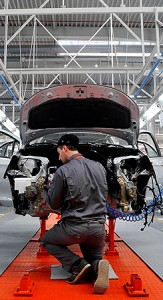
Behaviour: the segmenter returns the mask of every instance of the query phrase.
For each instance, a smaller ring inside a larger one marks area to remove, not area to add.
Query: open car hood
[[[135,144],[137,140],[139,132],[139,112],[137,104],[125,94],[118,90],[107,86],[89,85],[82,84],[80,85],[73,85],[57,86],[49,88],[37,93],[24,103],[21,110],[20,123],[20,132],[22,141],[24,145],[40,137],[53,132],[59,133],[63,131],[84,130],[107,133],[121,138],[125,140],[130,144]]]

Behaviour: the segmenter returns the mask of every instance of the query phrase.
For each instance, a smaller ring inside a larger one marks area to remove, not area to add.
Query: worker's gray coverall
[[[85,259],[96,269],[98,261],[102,258],[105,241],[105,230],[104,226],[106,215],[106,202],[108,191],[105,168],[98,162],[85,158],[79,153],[73,155],[66,164],[58,168],[54,175],[53,180],[48,192],[44,191],[43,196],[53,210],[61,209],[61,221],[43,235],[41,243],[46,250],[60,261],[62,265],[67,271],[71,271],[71,267],[80,257],[65,247],[73,244],[79,244],[82,253]]]

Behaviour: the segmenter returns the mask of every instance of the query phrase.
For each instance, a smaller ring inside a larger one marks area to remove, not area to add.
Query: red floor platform
[[[157,277],[149,267],[144,264],[130,248],[119,238],[115,236],[115,249],[118,255],[112,255],[107,251],[105,253],[105,259],[107,259],[118,277],[118,279],[113,279],[109,281],[109,287],[106,293],[102,295],[97,295],[93,294],[93,284],[84,282],[74,285],[67,284],[65,280],[51,280],[51,265],[58,264],[57,260],[51,256],[40,252],[40,242],[39,244],[40,231],[39,231],[0,277],[0,300],[25,299],[29,298],[40,300],[54,300],[58,299],[71,300],[91,300],[95,299],[114,300],[121,300],[133,298],[142,299],[159,300],[163,299],[163,281]],[[48,230],[57,220],[56,215],[53,214],[48,220],[46,225]],[[78,248],[76,245],[72,247],[74,251],[79,252]],[[108,241],[106,241],[106,249],[109,250],[108,245]]]

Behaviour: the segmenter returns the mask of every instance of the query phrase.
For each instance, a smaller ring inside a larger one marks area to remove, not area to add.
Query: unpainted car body
[[[31,216],[46,217],[51,211],[42,198],[41,193],[44,185],[54,173],[56,169],[60,166],[56,149],[58,139],[64,134],[69,132],[74,133],[80,138],[79,151],[88,158],[96,160],[102,163],[107,171],[107,178],[109,191],[108,198],[108,215],[112,215],[113,210],[129,214],[140,214],[147,206],[145,197],[148,183],[152,177],[156,180],[153,167],[147,155],[138,149],[139,123],[139,110],[137,104],[133,101],[125,94],[118,90],[107,86],[89,85],[84,84],[82,85],[72,85],[58,86],[46,89],[36,94],[24,103],[21,110],[20,121],[20,129],[23,146],[12,158],[5,174],[9,179],[12,193],[15,212],[19,214],[30,214]]]

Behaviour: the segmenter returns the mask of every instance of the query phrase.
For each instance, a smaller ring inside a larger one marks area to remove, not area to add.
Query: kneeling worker
[[[102,259],[105,241],[106,200],[108,195],[108,191],[105,168],[99,162],[88,159],[77,151],[79,140],[77,136],[72,134],[66,134],[59,139],[57,146],[57,151],[59,155],[59,159],[63,162],[62,166],[58,168],[54,175],[52,182],[47,192],[43,190],[43,197],[48,203],[53,210],[61,209],[61,219],[56,225],[46,232],[41,241],[42,246],[52,255],[59,260],[65,270],[73,275],[66,280],[71,285],[79,282],[85,278],[94,278],[94,293],[99,294],[104,294],[108,287],[108,280],[109,264],[107,260]],[[75,244],[79,244],[83,258],[71,251],[66,247]]]

